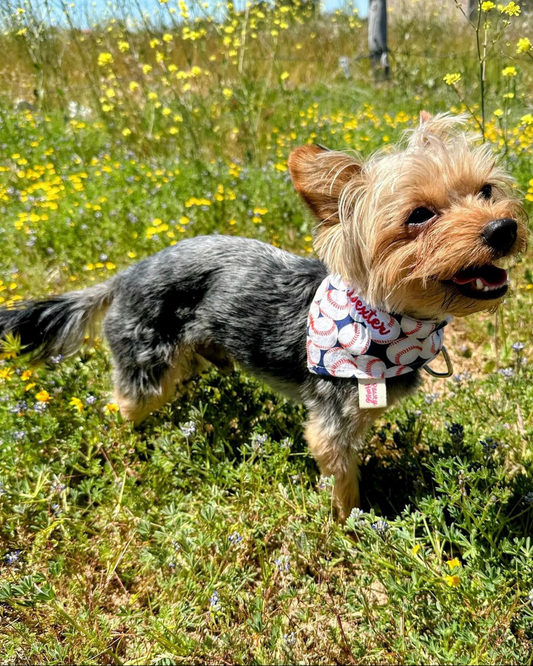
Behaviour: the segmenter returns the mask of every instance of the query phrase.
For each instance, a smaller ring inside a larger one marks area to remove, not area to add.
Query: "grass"
[[[530,315],[533,298],[532,255],[526,255],[512,271],[512,292],[500,312],[455,322],[446,340],[457,373],[450,381],[427,379],[421,392],[387,414],[371,432],[363,453],[362,512],[355,512],[343,528],[332,519],[329,480],[321,479],[302,438],[303,410],[239,371],[225,377],[212,371],[191,387],[188,395],[151,416],[139,430],[122,421],[110,399],[110,358],[103,341],[68,360],[34,368],[15,356],[16,340],[5,343],[0,368],[0,655],[6,663],[356,663],[530,663],[533,645],[533,381]],[[417,122],[418,110],[472,110],[479,117],[480,100],[475,33],[457,18],[398,11],[391,18],[394,82],[372,82],[364,52],[365,27],[352,13],[319,17],[299,5],[226,14],[224,20],[185,18],[172,22],[183,6],[162,4],[161,12],[176,8],[164,25],[159,14],[130,29],[116,16],[91,31],[46,28],[29,3],[22,15],[5,3],[2,58],[9,53],[20,74],[15,82],[1,70],[0,187],[0,300],[3,304],[90,285],[184,237],[212,233],[253,236],[302,254],[312,254],[312,226],[289,182],[285,163],[291,148],[309,141],[371,153]],[[529,51],[515,52],[526,23],[495,8],[482,17],[492,22],[485,92],[487,138],[517,178],[529,206],[533,128],[527,100],[531,84]],[[349,80],[337,67],[337,56],[353,55]],[[10,110],[18,97],[26,97],[34,106]],[[443,83],[447,73],[462,74],[456,85]]]

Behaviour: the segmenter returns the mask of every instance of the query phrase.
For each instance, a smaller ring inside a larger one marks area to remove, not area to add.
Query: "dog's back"
[[[208,361],[224,368],[235,361],[287,391],[301,384],[306,373],[305,346],[306,318],[314,293],[326,274],[326,267],[316,259],[302,258],[256,240],[215,235],[187,239],[124,270],[108,282],[89,289],[37,301],[26,301],[13,308],[0,310],[0,335],[10,334],[20,337],[24,352],[30,352],[42,360],[55,355],[67,356],[76,352],[83,342],[85,333],[98,314],[105,312],[104,332],[114,356],[116,396],[125,416],[139,421],[172,395],[176,383],[192,376]]]

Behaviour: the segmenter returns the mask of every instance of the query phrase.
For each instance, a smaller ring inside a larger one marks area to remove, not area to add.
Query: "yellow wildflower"
[[[505,67],[502,71],[502,76],[507,77],[513,77],[517,75],[517,69],[513,66],[507,66],[509,67]]]
[[[98,65],[102,67],[108,65],[112,64],[114,61],[113,57],[111,53],[100,53],[98,57]]]
[[[45,390],[41,390],[35,395],[36,401],[44,403],[48,403],[50,399],[50,394]]]
[[[130,46],[128,42],[124,41],[119,41],[118,43],[118,47],[121,52],[125,52],[129,50],[130,48]]]
[[[119,408],[117,404],[115,403],[107,403],[104,408],[104,412],[108,414],[113,414],[118,412]]]
[[[69,405],[73,407],[79,412],[83,411],[84,407],[83,403],[82,402],[79,398],[75,397],[74,397],[70,400]]]
[[[486,1],[481,3],[481,10],[484,12],[488,12],[490,11],[496,6],[494,2],[490,1]]]
[[[516,52],[519,53],[526,53],[530,51],[532,47],[530,39],[526,37],[527,38],[522,38],[518,40]]]
[[[452,559],[447,561],[447,564],[450,570],[453,570],[454,568],[461,567],[462,565],[458,558],[454,558]]]
[[[460,584],[460,578],[456,575],[447,575],[446,574],[445,579],[447,583],[450,587],[458,587]]]
[[[520,4],[519,5],[513,1],[504,6],[499,4],[498,7],[500,13],[505,14],[509,16],[519,16],[521,12]]]
[[[444,81],[447,85],[452,86],[458,83],[461,79],[461,74],[459,73],[447,73],[443,78]]]

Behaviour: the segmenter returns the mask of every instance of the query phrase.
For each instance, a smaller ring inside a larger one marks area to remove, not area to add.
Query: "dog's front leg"
[[[366,410],[355,409],[350,418],[345,414],[333,413],[322,405],[318,408],[311,409],[305,431],[305,435],[311,451],[319,466],[321,473],[325,476],[334,476],[335,480],[333,492],[333,500],[340,520],[345,521],[352,509],[360,505],[359,486],[359,451],[364,435],[374,420],[380,416],[385,410],[378,409]]]

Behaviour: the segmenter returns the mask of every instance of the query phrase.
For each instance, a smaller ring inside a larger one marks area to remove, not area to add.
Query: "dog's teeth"
[[[489,287],[488,286],[484,286],[483,291],[485,292],[489,291]]]
[[[483,289],[483,284],[481,280],[481,279],[478,278],[476,281],[476,288],[480,290]]]

